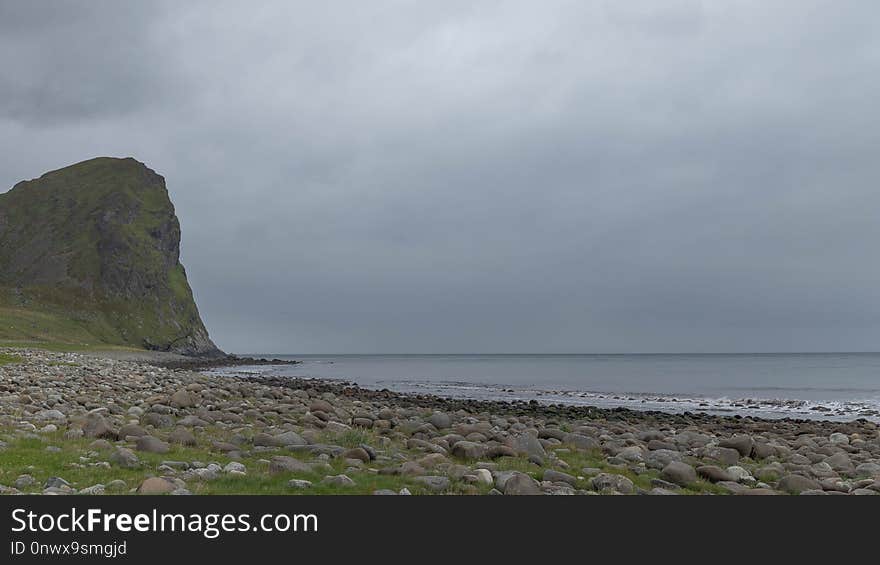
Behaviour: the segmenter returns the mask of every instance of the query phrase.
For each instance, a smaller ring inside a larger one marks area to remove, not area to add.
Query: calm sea
[[[612,355],[275,355],[268,356],[303,361],[299,365],[239,367],[218,370],[228,374],[256,373],[287,376],[341,379],[371,388],[386,388],[402,392],[431,393],[449,397],[510,400],[520,399],[602,406],[627,406],[632,408],[750,414],[768,417],[817,417],[833,419],[851,419],[861,417],[877,420],[880,415],[880,353],[835,353],[831,354],[658,354]]]

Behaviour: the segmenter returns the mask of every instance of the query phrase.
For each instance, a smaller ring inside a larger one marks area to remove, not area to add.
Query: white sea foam
[[[355,374],[347,378],[320,376],[321,379],[354,382],[365,388],[391,390],[407,393],[432,394],[444,397],[508,401],[536,401],[543,404],[561,404],[606,407],[625,407],[637,410],[651,410],[675,413],[689,412],[725,415],[746,415],[765,418],[787,418],[849,420],[862,418],[880,422],[880,397],[848,400],[825,400],[776,397],[737,397],[725,396],[715,397],[653,393],[631,393],[552,389],[501,384],[479,383],[457,380],[440,380],[376,379],[360,382]],[[214,371],[220,374],[290,376],[314,376],[296,366],[270,366],[223,367]],[[767,391],[784,392],[781,388],[767,387]]]

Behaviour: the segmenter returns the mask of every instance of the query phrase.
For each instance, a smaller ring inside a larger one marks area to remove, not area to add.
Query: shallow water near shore
[[[764,354],[490,355],[265,355],[273,358],[301,360],[299,365],[237,366],[213,371],[226,374],[252,374],[346,380],[367,388],[385,388],[396,391],[490,400],[536,400],[540,402],[601,406],[622,406],[638,409],[674,412],[697,411],[715,414],[741,414],[767,418],[788,417],[848,420],[859,418],[880,421],[880,353],[846,353]]]

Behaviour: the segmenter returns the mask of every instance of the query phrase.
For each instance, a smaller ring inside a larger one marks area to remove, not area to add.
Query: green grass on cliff
[[[91,301],[81,301],[76,306],[66,307],[60,304],[39,301],[35,301],[24,304],[15,304],[3,298],[8,295],[0,292],[0,344],[7,346],[34,347],[47,349],[78,350],[101,346],[126,346],[110,325],[102,320],[104,316],[101,305]]]
[[[7,342],[11,344],[42,343],[54,343],[86,346],[101,340],[85,328],[83,324],[66,316],[62,311],[56,313],[0,304],[0,342]]]

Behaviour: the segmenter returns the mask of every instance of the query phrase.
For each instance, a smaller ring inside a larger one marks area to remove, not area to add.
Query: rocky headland
[[[204,357],[218,357],[224,355],[210,339],[195,302],[180,255],[181,228],[162,176],[135,159],[99,157],[43,174],[40,178],[21,182],[0,196],[0,344],[49,344],[83,348],[112,346]]]
[[[0,493],[86,494],[135,493],[154,494],[286,493],[291,494],[738,494],[872,495],[880,493],[880,435],[877,424],[867,421],[770,420],[525,403],[485,402],[370,390],[339,382],[280,378],[214,376],[183,368],[171,369],[138,361],[27,349],[0,349]]]

